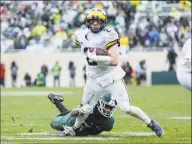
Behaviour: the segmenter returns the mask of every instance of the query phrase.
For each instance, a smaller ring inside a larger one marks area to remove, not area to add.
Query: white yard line
[[[5,92],[1,92],[1,96],[46,96],[50,93],[58,94],[63,95],[72,95],[77,93],[78,92],[67,91],[61,92],[47,91],[7,91]]]
[[[191,140],[193,138],[189,137],[179,137],[176,139],[185,140]]]
[[[155,134],[150,132],[104,132],[96,137],[59,137],[59,133],[60,132],[38,132],[36,133],[18,133],[18,136],[2,136],[1,139],[4,140],[89,140],[99,140],[97,141],[104,140],[117,140],[122,139],[126,136],[155,136]],[[101,136],[110,136],[108,137],[99,137]],[[58,137],[54,137],[54,136],[58,136]],[[51,136],[49,137],[47,137],[47,136]]]
[[[152,132],[104,132],[99,135],[103,136],[101,135],[106,136],[121,136],[119,137],[126,136],[152,136],[156,134]],[[36,133],[22,133],[19,135],[24,136],[30,136],[39,135],[37,136],[48,135],[46,136],[50,135],[54,136],[55,135],[59,135],[59,133],[55,132],[38,132]]]
[[[33,137],[26,138],[28,137],[24,138],[26,137],[1,137],[1,140],[82,140],[80,141],[85,140],[91,141],[89,140],[93,141],[94,140],[100,140],[98,141],[103,140],[103,141],[106,140],[118,140],[121,138],[107,137],[109,138],[94,137],[86,137],[88,138],[82,137],[43,137],[39,138]]]
[[[101,134],[95,137],[59,137],[59,133],[60,132],[39,132],[35,133],[18,133],[18,136],[3,136],[2,135],[1,140],[41,140],[39,141],[44,140],[78,140],[76,141],[81,140],[91,141],[96,140],[96,141],[107,140],[117,140],[124,139],[124,137],[129,136],[135,136],[139,137],[146,136],[146,137],[151,136],[155,136],[155,133],[151,132],[104,132]],[[180,138],[177,139],[189,140],[192,139],[189,137],[182,137]],[[110,136],[108,137],[99,137],[101,136]],[[46,137],[49,136],[51,137]],[[56,137],[57,135],[58,137]]]
[[[173,119],[186,120],[191,120],[191,117],[189,116],[181,116],[177,117],[171,117],[168,119]]]
[[[34,133],[25,133],[17,134],[22,136],[26,136],[29,135],[27,136],[32,135],[59,135],[61,133],[59,132],[38,132]]]
[[[191,120],[191,116],[179,116],[177,117],[166,117],[163,119],[167,119],[180,120]],[[132,118],[127,115],[118,115],[120,116],[115,116],[115,120],[116,118],[120,119],[118,118],[123,119],[128,119]]]
[[[117,136],[153,136],[156,134],[152,132],[105,132],[100,135],[102,135]]]

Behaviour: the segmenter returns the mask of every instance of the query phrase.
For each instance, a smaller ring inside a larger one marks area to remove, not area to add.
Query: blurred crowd
[[[21,50],[27,49],[30,51],[43,49],[52,50],[55,48],[58,50],[62,50],[66,48],[77,48],[72,42],[71,38],[78,27],[83,26],[87,10],[94,7],[103,8],[106,10],[108,18],[108,26],[114,28],[119,33],[121,45],[127,49],[132,49],[138,47],[168,47],[174,46],[180,48],[186,39],[191,36],[191,1],[142,1],[136,0],[132,1],[95,1],[90,0],[86,1],[1,1],[1,41],[1,47],[6,47],[2,51],[7,48]]]
[[[57,60],[54,65],[50,68],[45,64],[42,64],[37,75],[32,76],[29,71],[25,71],[23,76],[22,83],[18,83],[18,77],[20,69],[19,70],[20,65],[15,61],[11,61],[10,65],[5,65],[4,63],[0,63],[0,87],[7,87],[6,79],[9,77],[6,73],[10,68],[11,86],[12,87],[47,87],[48,85],[48,75],[52,75],[53,79],[52,84],[53,82],[53,87],[61,87],[61,82],[65,80],[66,79],[61,79],[61,74],[63,73],[62,68],[62,67]],[[123,62],[121,66],[125,72],[126,74],[123,78],[126,84],[135,85],[146,85],[147,66],[145,60],[140,60],[136,66],[136,67],[131,66],[129,62],[130,61]],[[76,87],[76,66],[74,62],[73,61],[69,61],[68,65],[69,77],[69,87]],[[87,79],[86,72],[86,68],[84,64],[82,71],[83,71],[82,79],[83,77],[85,84]]]
[[[0,87],[5,87],[7,86],[6,79],[8,76],[6,73],[6,71],[10,68],[11,83],[11,87],[29,87],[33,86],[42,87],[46,87],[47,85],[47,77],[48,75],[52,75],[53,77],[53,87],[61,87],[61,78],[62,68],[58,61],[56,61],[52,68],[49,68],[46,64],[42,64],[42,65],[40,68],[39,73],[34,77],[30,75],[30,71],[26,71],[23,77],[23,83],[18,84],[18,75],[19,67],[16,61],[12,61],[10,65],[10,67],[4,64],[5,63],[0,63]],[[76,83],[75,79],[76,75],[76,67],[73,61],[69,61],[68,65],[69,75],[69,87],[76,87]],[[86,79],[83,75],[83,78],[86,82]],[[83,71],[85,72],[85,68]]]

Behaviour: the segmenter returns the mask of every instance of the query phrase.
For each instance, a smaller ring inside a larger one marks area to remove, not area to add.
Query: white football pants
[[[120,109],[124,112],[133,116],[144,121],[146,124],[150,124],[151,120],[140,108],[133,106],[130,105],[130,102],[126,87],[123,81],[124,80],[119,80],[105,87],[101,87],[100,85],[96,83],[90,78],[89,77],[85,86],[83,95],[82,102],[83,105],[88,104],[89,104],[93,109],[100,97],[104,92],[108,92],[112,94],[110,95],[113,96],[116,100]]]
[[[189,72],[184,71],[180,68],[177,68],[176,74],[177,76],[177,78],[180,84],[186,88],[190,90],[192,90],[192,86],[191,81],[192,83],[191,78],[191,73]]]

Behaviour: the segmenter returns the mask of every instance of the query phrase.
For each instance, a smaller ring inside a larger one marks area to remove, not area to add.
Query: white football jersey
[[[191,70],[192,57],[191,56],[191,39],[187,39],[189,40],[186,40],[185,44],[184,44],[182,49],[180,53],[179,54],[178,67],[181,67],[181,70],[183,67],[184,71],[190,72]]]
[[[96,77],[101,76],[105,74],[113,71],[117,69],[120,69],[117,71],[121,71],[120,73],[124,73],[122,71],[123,71],[120,66],[112,66],[102,67],[95,62],[91,61],[87,58],[87,49],[90,48],[99,48],[104,50],[107,51],[109,47],[110,47],[116,43],[118,43],[117,42],[119,38],[117,33],[115,30],[107,28],[105,28],[101,31],[97,33],[93,33],[90,29],[83,27],[77,30],[74,36],[74,40],[75,44],[80,44],[81,46],[81,51],[84,56],[85,54],[86,64],[86,71],[87,75]]]

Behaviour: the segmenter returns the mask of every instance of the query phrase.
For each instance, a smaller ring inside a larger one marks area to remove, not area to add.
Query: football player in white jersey
[[[141,120],[145,122],[149,128],[150,128],[155,132],[157,136],[162,136],[162,129],[156,121],[152,120],[139,108],[131,105],[130,101],[125,84],[124,85],[123,78],[125,73],[122,69],[118,64],[119,58],[118,42],[119,38],[117,33],[114,29],[109,29],[106,27],[107,18],[106,14],[104,10],[99,8],[94,8],[89,10],[86,16],[86,28],[81,28],[77,30],[74,37],[75,43],[81,45],[81,51],[87,60],[86,65],[86,69],[87,79],[81,103],[83,107],[80,107],[79,112],[81,111],[81,115],[77,116],[76,121],[74,125],[71,130],[76,132],[84,121],[89,113],[92,113],[92,109],[100,98],[100,95],[105,92],[109,92],[116,100],[120,109],[124,112]],[[99,48],[104,50],[109,54],[106,56],[96,55],[96,51],[90,52],[88,49],[91,48]],[[68,132],[64,130],[63,134],[70,135],[69,129],[68,127]]]
[[[192,90],[192,80],[191,82],[192,69],[191,62],[192,64],[191,51],[191,39],[189,39],[191,38],[187,39],[183,46],[183,47],[179,55],[179,58],[177,64],[177,71],[176,69],[177,78],[180,84],[184,86],[186,88],[190,90]]]

